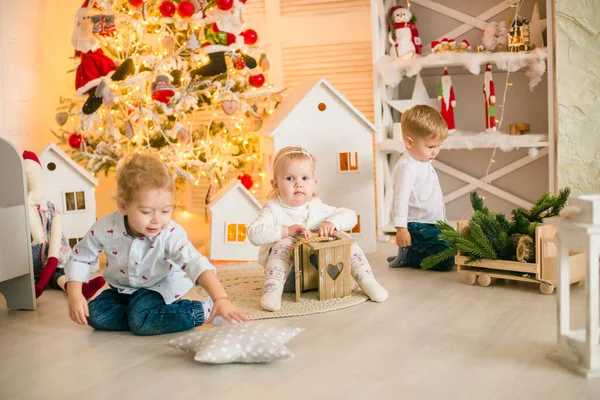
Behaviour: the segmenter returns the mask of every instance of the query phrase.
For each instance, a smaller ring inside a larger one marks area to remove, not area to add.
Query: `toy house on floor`
[[[247,226],[256,218],[262,206],[258,201],[237,179],[233,179],[212,198],[209,205],[211,237],[210,242],[210,259],[214,261],[254,261],[258,259],[258,249],[247,240],[246,231]]]
[[[376,225],[373,134],[377,128],[337,90],[325,78],[314,81],[309,81],[295,89],[275,111],[260,132],[263,167],[266,172],[262,188],[270,188],[268,180],[273,175],[272,164],[274,154],[280,149],[287,146],[301,146],[315,156],[316,162],[317,193],[325,203],[338,207],[344,207],[354,210],[358,216],[358,223],[350,233],[366,253],[376,251]]]
[[[88,231],[96,220],[96,213],[95,188],[98,184],[97,179],[76,163],[54,143],[50,143],[41,153],[39,157],[42,166],[46,197],[55,205],[62,215],[63,232],[72,248]]]

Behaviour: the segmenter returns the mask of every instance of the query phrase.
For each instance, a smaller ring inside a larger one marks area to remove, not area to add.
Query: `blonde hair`
[[[401,120],[402,137],[407,137],[408,136],[426,139],[445,139],[448,135],[448,128],[446,122],[438,111],[431,107],[426,105],[417,105],[402,113]]]
[[[285,163],[302,160],[310,160],[312,164],[314,173],[316,165],[316,160],[313,155],[301,147],[292,146],[288,146],[279,150],[275,155],[272,167],[273,172],[273,176],[276,180],[277,170],[277,165],[281,166]],[[278,196],[277,190],[273,189],[268,195],[269,198]],[[317,194],[313,194],[314,197]]]
[[[121,202],[128,203],[132,201],[136,193],[145,189],[164,189],[173,192],[174,188],[173,179],[168,167],[159,157],[148,154],[134,154],[121,161],[117,167],[117,187],[116,200]]]

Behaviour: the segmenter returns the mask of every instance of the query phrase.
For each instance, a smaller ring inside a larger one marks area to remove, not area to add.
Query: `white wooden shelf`
[[[518,148],[543,148],[549,146],[548,138],[548,134],[536,134],[530,133],[519,135],[510,135],[503,132],[467,132],[457,131],[449,135],[442,145],[440,149],[451,150],[466,150],[490,148],[497,148],[502,151],[511,151]],[[405,144],[401,138],[401,134],[397,128],[400,124],[396,123],[394,126],[394,139],[385,139],[380,142],[379,146],[379,150],[385,152],[405,152]]]
[[[484,70],[481,66],[488,63],[494,64],[498,69],[514,72],[531,65],[547,59],[548,55],[547,48],[540,48],[532,51],[522,52],[455,52],[433,53],[423,56],[417,56],[407,60],[402,60],[394,59],[386,55],[381,57],[376,64],[377,68],[381,71],[390,70],[394,70],[402,76],[413,76],[420,72],[422,68],[453,67],[462,66],[474,74],[478,74]]]

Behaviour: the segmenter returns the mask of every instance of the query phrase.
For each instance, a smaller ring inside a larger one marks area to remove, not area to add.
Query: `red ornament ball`
[[[232,0],[217,0],[216,3],[217,7],[222,10],[226,11],[232,8],[234,3],[234,1]]]
[[[74,149],[78,150],[81,149],[81,146],[83,142],[83,136],[77,133],[73,133],[69,136],[68,141],[69,145]]]
[[[177,7],[170,1],[164,1],[159,5],[159,10],[162,16],[165,17],[172,17],[175,13],[177,9]]]
[[[244,31],[240,34],[244,37],[244,43],[248,45],[252,45],[256,43],[258,39],[258,35],[257,32],[252,29],[248,29]]]
[[[237,178],[242,184],[246,189],[250,190],[253,186],[253,181],[251,175],[247,174],[242,174],[244,175],[239,175]]]
[[[142,5],[144,1],[145,0],[128,0],[131,5],[135,7],[138,7]]]
[[[194,13],[195,12],[195,8],[193,4],[189,1],[187,0],[182,0],[178,5],[177,9],[177,13],[183,18],[187,18],[191,17]]]
[[[249,84],[254,87],[259,88],[263,86],[265,82],[265,78],[263,74],[261,72],[261,74],[250,76],[248,79]]]
[[[240,70],[244,69],[246,67],[246,63],[243,57],[238,57],[233,60],[233,64],[235,69]]]

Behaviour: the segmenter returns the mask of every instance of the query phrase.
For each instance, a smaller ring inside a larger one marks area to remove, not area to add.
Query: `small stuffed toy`
[[[421,54],[422,42],[417,29],[413,21],[413,15],[410,10],[401,6],[393,6],[389,12],[389,22],[390,30],[388,38],[392,46],[390,49],[390,56],[400,59],[408,59],[417,54]]]
[[[63,266],[68,260],[71,250],[63,235],[61,217],[53,203],[45,200],[44,185],[43,185],[41,164],[36,154],[30,151],[24,151],[23,155],[27,184],[27,197],[29,208],[29,222],[31,237],[36,297],[39,297],[48,286],[56,290],[64,289],[66,285]],[[88,298],[92,297],[105,283],[104,278],[97,277],[84,284],[84,295]]]

